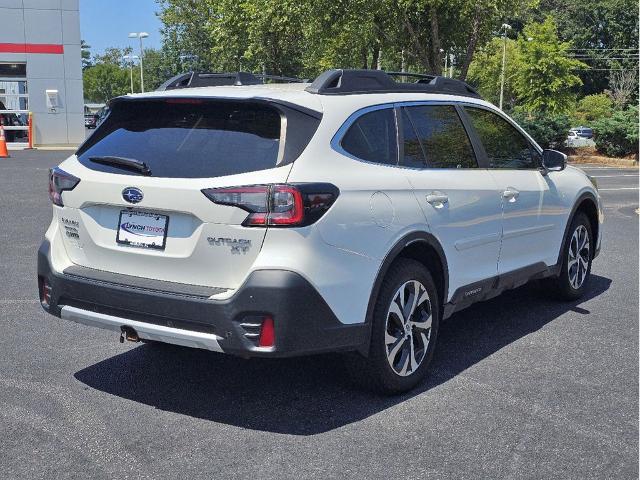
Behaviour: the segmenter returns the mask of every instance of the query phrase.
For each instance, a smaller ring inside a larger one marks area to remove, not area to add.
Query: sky
[[[144,46],[158,48],[162,45],[160,33],[161,23],[155,14],[158,10],[158,6],[155,0],[80,0],[80,12],[81,38],[90,45],[92,55],[102,53],[107,47],[119,47],[134,46],[136,54],[139,47],[138,39],[128,39],[129,32],[148,32],[150,36],[144,39]]]

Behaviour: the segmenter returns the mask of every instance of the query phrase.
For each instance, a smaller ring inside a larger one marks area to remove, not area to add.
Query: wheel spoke
[[[400,307],[394,299],[391,304],[389,309],[388,316],[389,318],[394,313],[400,322],[400,326],[404,325],[405,319],[402,309]]]
[[[403,346],[406,340],[406,336],[405,338],[404,336],[399,338],[395,344],[393,345],[388,354],[388,358],[392,365],[393,367],[393,362],[398,352]]]
[[[415,347],[413,339],[409,339],[410,349],[410,357],[411,371],[413,372],[418,368],[419,364],[416,360],[415,355]]]
[[[411,322],[412,326],[420,330],[427,330],[432,327],[431,326],[432,322],[432,317],[433,316],[429,315],[428,316],[425,320]]]
[[[410,353],[407,349],[403,351],[403,355],[401,358],[401,362],[400,364],[402,365],[401,369],[399,373],[404,376],[407,375],[408,371],[408,367],[410,363]]]

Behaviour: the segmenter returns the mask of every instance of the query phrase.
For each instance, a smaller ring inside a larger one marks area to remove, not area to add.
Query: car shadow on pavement
[[[243,359],[205,351],[159,344],[143,345],[78,371],[75,378],[92,388],[120,397],[152,406],[158,409],[254,430],[297,435],[311,435],[326,432],[366,418],[424,392],[450,379],[504,347],[537,330],[567,312],[590,313],[580,305],[606,291],[612,283],[610,279],[593,275],[586,296],[578,302],[564,303],[549,299],[540,286],[532,284],[507,292],[495,299],[475,305],[455,315],[441,326],[438,345],[429,377],[413,391],[401,396],[381,396],[366,392],[351,384],[343,369],[342,358],[336,354],[287,359]]]

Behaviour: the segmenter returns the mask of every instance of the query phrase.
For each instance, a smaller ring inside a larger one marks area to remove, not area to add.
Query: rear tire
[[[434,353],[440,317],[440,306],[436,286],[429,271],[419,262],[407,259],[399,259],[391,266],[382,283],[374,309],[371,328],[371,340],[368,358],[355,354],[348,360],[348,369],[356,382],[368,389],[387,394],[395,394],[405,392],[413,388],[425,378]]]
[[[555,288],[556,296],[563,300],[571,301],[576,300],[583,296],[589,281],[593,256],[593,250],[595,246],[592,234],[591,225],[587,216],[580,212],[575,215],[569,229],[569,233],[561,254],[562,266],[559,276],[553,279],[552,284]]]

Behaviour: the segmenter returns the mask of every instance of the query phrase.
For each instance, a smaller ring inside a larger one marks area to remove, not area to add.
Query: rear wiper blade
[[[146,176],[151,176],[152,172],[146,163],[140,160],[130,158],[115,156],[96,156],[88,158],[91,161],[97,163],[119,167],[139,172]]]

